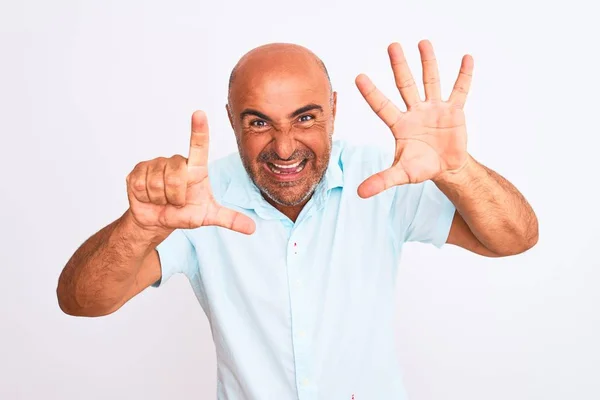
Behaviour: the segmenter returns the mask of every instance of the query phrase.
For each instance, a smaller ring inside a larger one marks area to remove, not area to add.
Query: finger
[[[217,205],[216,205],[214,209],[209,211],[207,215],[207,219],[204,225],[213,225],[222,227],[245,234],[253,234],[256,228],[255,222],[247,216],[239,212]]]
[[[460,71],[450,96],[448,102],[459,108],[463,108],[467,98],[468,93],[470,89],[472,79],[472,75],[474,67],[474,61],[471,55],[465,55],[462,60]]]
[[[154,204],[166,205],[167,201],[165,191],[165,185],[164,176],[166,165],[166,158],[158,158],[149,163],[149,165],[146,180],[146,185],[150,202]]]
[[[136,199],[141,202],[145,203],[149,203],[150,201],[147,190],[146,179],[148,167],[148,162],[141,162],[135,166],[133,170],[126,179],[128,185],[128,189],[134,197]]]
[[[402,48],[399,43],[393,43],[388,48],[388,52],[396,84],[405,103],[408,108],[412,107],[421,101],[415,81],[409,68],[404,54]]]
[[[388,127],[393,128],[396,123],[402,118],[403,114],[372,82],[366,75],[360,74],[355,81],[358,89],[371,108],[383,121]]]
[[[168,203],[177,206],[184,206],[186,203],[187,177],[187,167],[186,160],[183,156],[176,155],[167,160],[164,177],[166,199]]]
[[[192,120],[190,144],[188,163],[188,167],[203,167],[207,165],[208,159],[209,135],[209,128],[206,114],[202,111],[195,111],[192,116]]]
[[[435,101],[439,101],[441,98],[441,90],[437,60],[431,43],[427,40],[422,40],[418,46],[422,63],[423,81],[426,100]]]
[[[369,177],[360,184],[357,190],[358,195],[362,198],[368,198],[378,194],[394,186],[410,183],[409,178],[405,171],[400,166],[396,165]]]

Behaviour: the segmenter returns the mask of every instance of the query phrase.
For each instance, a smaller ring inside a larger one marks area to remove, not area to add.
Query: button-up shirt
[[[310,199],[294,222],[268,203],[249,177],[237,152],[209,164],[210,181],[216,200],[222,205],[244,213],[256,221],[256,231],[250,236],[214,226],[176,230],[157,247],[162,269],[162,279],[152,286],[163,286],[174,273],[182,273],[186,275],[210,323],[217,355],[217,398],[232,400],[245,399],[353,400],[406,399],[394,338],[395,281],[404,242],[415,241],[441,247],[446,241],[456,208],[432,181],[394,187],[368,199],[357,196],[357,187],[366,177],[390,167],[394,154],[373,147],[355,146],[342,141],[334,141],[329,164],[324,176]]]

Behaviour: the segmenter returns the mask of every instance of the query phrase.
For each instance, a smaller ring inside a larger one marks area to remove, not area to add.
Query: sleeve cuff
[[[170,277],[181,270],[181,263],[184,263],[186,260],[185,256],[189,250],[188,247],[189,245],[187,237],[180,230],[176,230],[156,247],[159,257],[161,272],[161,278],[150,286],[157,288],[165,284]]]
[[[453,203],[449,199],[442,195],[442,205],[436,228],[436,234],[432,244],[436,246],[437,248],[441,248],[447,241],[449,235],[456,209]]]

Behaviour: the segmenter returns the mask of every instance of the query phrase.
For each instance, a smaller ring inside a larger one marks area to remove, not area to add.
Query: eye
[[[306,122],[311,121],[315,118],[314,117],[313,115],[304,115],[300,117],[299,118],[299,122]]]
[[[250,122],[250,126],[258,128],[262,128],[267,126],[267,122],[263,120],[254,120]]]

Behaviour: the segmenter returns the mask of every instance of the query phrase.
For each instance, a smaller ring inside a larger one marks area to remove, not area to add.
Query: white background
[[[599,221],[597,189],[599,131],[597,15],[580,0],[566,2],[530,1],[369,1],[362,4],[339,1],[134,2],[130,1],[76,2],[36,0],[0,3],[0,168],[1,172],[0,311],[0,399],[212,399],[215,394],[215,355],[207,321],[184,276],[176,276],[165,288],[145,291],[112,316],[95,319],[68,317],[58,309],[55,292],[58,275],[75,249],[92,234],[116,218],[126,209],[125,177],[138,161],[179,153],[187,156],[190,116],[195,109],[204,109],[210,117],[212,159],[237,150],[224,108],[229,72],[241,54],[266,42],[295,42],[313,49],[327,65],[339,96],[336,138],[391,145],[391,134],[370,110],[354,86],[355,75],[364,71],[399,105],[385,48],[394,40],[402,43],[416,78],[421,74],[417,43],[425,37],[432,41],[439,61],[444,93],[449,94],[464,53],[473,54],[475,65],[474,80],[466,109],[470,151],[474,157],[511,180],[531,202],[540,220],[540,243],[525,255],[502,259],[486,259],[452,247],[442,249],[414,244],[406,247],[398,283],[397,352],[406,373],[405,383],[412,400],[600,399],[600,274],[596,240]]]

